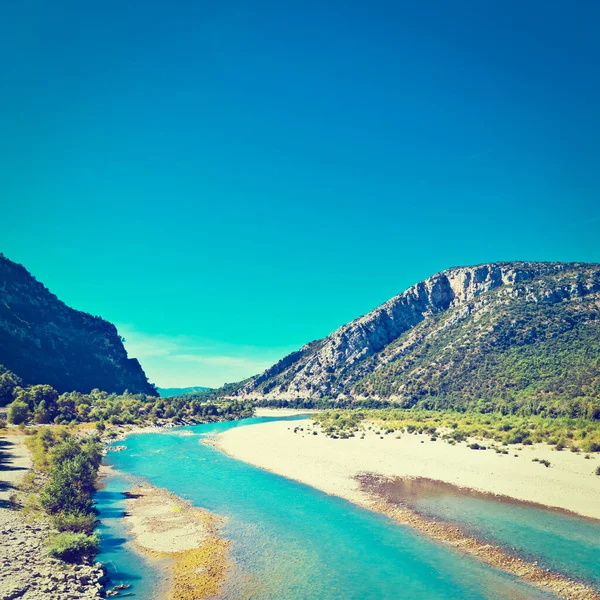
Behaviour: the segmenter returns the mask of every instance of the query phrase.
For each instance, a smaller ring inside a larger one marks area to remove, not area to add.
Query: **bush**
[[[7,423],[5,419],[4,418],[0,418],[0,429],[2,429],[6,427],[7,425]]]
[[[30,420],[31,414],[30,416],[29,406],[24,402],[16,400],[8,406],[8,422],[17,425],[24,424]]]
[[[600,476],[600,466],[597,466],[595,470],[595,474],[598,476]]]
[[[60,532],[84,533],[90,535],[93,533],[96,523],[96,519],[94,514],[78,512],[74,513],[60,513],[53,515],[52,520],[53,526]]]
[[[99,541],[97,535],[88,535],[84,533],[62,532],[50,538],[48,544],[48,554],[53,557],[60,559],[67,562],[80,562],[87,559],[94,559],[98,550]]]
[[[73,438],[69,438],[54,447],[50,453],[51,465],[48,482],[40,496],[41,505],[50,515],[64,512],[78,514],[90,514],[94,512],[92,495],[95,490],[95,482],[102,455],[100,445],[93,441],[78,441]]]
[[[600,452],[600,442],[596,442],[591,440],[586,439],[582,444],[582,448],[584,452],[590,453],[595,452]]]
[[[475,443],[468,444],[468,446],[470,449],[477,450],[486,450],[486,447],[477,443],[478,442],[473,442]]]

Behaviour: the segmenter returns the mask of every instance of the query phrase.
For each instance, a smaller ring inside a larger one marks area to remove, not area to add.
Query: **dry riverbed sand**
[[[218,536],[219,519],[207,511],[193,507],[190,503],[167,491],[147,484],[143,484],[135,487],[127,493],[125,522],[129,526],[136,547],[147,556],[157,559],[159,566],[164,569],[165,575],[169,582],[169,597],[178,600],[187,600],[212,597],[218,594],[228,566],[227,551],[227,542]]]
[[[497,454],[491,450],[472,450],[465,444],[450,445],[441,440],[431,441],[428,435],[403,434],[399,439],[394,435],[380,435],[368,430],[364,438],[334,439],[326,437],[313,421],[291,422],[280,421],[231,429],[218,436],[214,444],[231,456],[281,475],[294,479],[373,510],[384,513],[401,523],[408,525],[441,542],[450,544],[459,550],[522,578],[532,584],[555,593],[560,597],[576,600],[600,599],[600,595],[593,589],[558,574],[549,572],[496,546],[475,539],[451,524],[427,519],[406,505],[390,501],[390,495],[383,492],[398,479],[404,481],[425,478],[489,494],[498,495],[575,512],[583,516],[600,519],[600,477],[593,474],[599,458],[587,460],[581,455],[568,452],[557,452],[544,445],[517,447],[510,446],[508,454]],[[549,469],[538,462],[532,462],[533,458],[550,460]]]
[[[391,477],[423,477],[481,491],[568,510],[587,517],[600,519],[600,478],[593,473],[600,460],[597,454],[587,461],[582,454],[553,450],[545,445],[523,446],[507,446],[508,454],[497,454],[492,450],[471,450],[465,443],[452,446],[440,439],[433,443],[427,435],[403,434],[398,440],[394,434],[380,436],[369,430],[364,438],[334,439],[326,437],[312,421],[292,422],[279,421],[231,429],[218,436],[217,444],[224,451],[234,457],[355,502],[362,502],[367,498],[355,476],[361,473],[375,473]],[[547,459],[552,465],[548,468],[538,462],[532,462],[533,458]],[[293,433],[296,426],[305,430]]]

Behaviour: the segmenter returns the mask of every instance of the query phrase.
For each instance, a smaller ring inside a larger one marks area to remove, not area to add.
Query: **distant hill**
[[[209,391],[213,388],[196,386],[180,388],[163,388],[157,387],[156,389],[160,397],[169,397],[182,395],[186,394],[202,392]]]
[[[600,418],[600,264],[512,262],[449,269],[415,285],[369,313],[339,328],[326,338],[312,342],[286,357],[260,375],[227,388],[223,394],[261,400],[320,398],[386,399],[403,405],[441,408],[536,412]]]
[[[75,391],[88,392],[97,387],[104,391],[121,393],[127,390],[133,393],[157,394],[136,358],[129,358],[115,326],[100,318],[68,307],[40,283],[23,267],[0,254],[0,363],[19,377],[26,385],[42,383],[51,385],[60,392]]]

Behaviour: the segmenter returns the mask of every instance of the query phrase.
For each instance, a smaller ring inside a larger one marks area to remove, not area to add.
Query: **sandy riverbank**
[[[165,577],[169,580],[169,597],[178,600],[189,600],[217,596],[222,584],[228,564],[227,551],[227,542],[218,536],[219,519],[209,512],[193,507],[190,503],[167,491],[144,483],[135,487],[126,494],[126,503],[127,511],[124,519],[132,534],[136,548],[151,558],[158,559],[157,566],[165,571]]]
[[[361,473],[375,473],[391,477],[423,477],[481,491],[568,510],[587,517],[600,519],[600,478],[593,473],[600,460],[598,453],[587,461],[583,455],[564,451],[558,452],[545,445],[519,447],[509,446],[507,455],[497,454],[491,450],[471,450],[465,443],[452,446],[439,439],[432,443],[429,436],[404,434],[399,439],[391,435],[380,436],[368,431],[365,438],[333,439],[327,437],[309,421],[300,423],[272,422],[231,429],[217,437],[219,447],[234,457],[356,502],[364,502],[367,498],[355,477]],[[531,459],[545,459],[551,462],[550,469]],[[294,433],[295,427],[301,427],[305,430]]]
[[[511,554],[503,548],[473,538],[451,524],[431,520],[411,509],[410,505],[392,501],[388,489],[398,479],[426,478],[488,494],[499,495],[537,504],[554,506],[594,518],[600,518],[600,478],[593,474],[598,458],[586,460],[583,456],[565,452],[556,452],[545,446],[511,448],[508,455],[468,448],[466,444],[453,446],[439,440],[432,442],[428,436],[406,434],[399,438],[367,432],[365,438],[335,439],[325,437],[311,420],[302,423],[274,422],[233,429],[219,435],[215,441],[217,447],[234,457],[347,499],[372,510],[376,510],[437,540],[448,544],[487,563],[520,577],[536,586],[572,600],[599,600],[600,595],[591,588],[540,568],[536,564]],[[551,460],[550,469],[532,460],[534,458]]]

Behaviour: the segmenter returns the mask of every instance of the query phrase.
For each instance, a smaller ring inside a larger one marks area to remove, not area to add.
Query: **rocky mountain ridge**
[[[131,392],[156,395],[156,390],[149,382],[139,362],[134,358],[129,358],[115,326],[111,323],[100,318],[68,307],[38,281],[23,267],[0,254],[0,363],[20,377],[26,385],[43,383],[52,385],[59,392],[77,391],[88,392],[97,387],[104,391],[121,393],[127,389]]]
[[[554,328],[564,339],[574,327],[584,327],[584,335],[593,335],[600,321],[600,264],[509,262],[447,269],[413,286],[367,314],[341,327],[325,338],[308,344],[283,359],[262,374],[240,383],[235,395],[260,399],[322,398],[327,397],[384,398],[411,404],[428,395],[448,394],[460,388],[449,370],[449,363],[439,362],[457,353],[480,361],[485,359],[484,345],[498,337],[499,331],[513,336],[523,327],[533,326],[538,335],[529,340],[530,345],[546,343],[547,330]],[[528,313],[529,325],[514,322],[520,312]],[[548,307],[561,307],[555,315],[548,314]],[[497,340],[492,345],[496,352],[500,352]],[[445,379],[442,388],[438,385],[440,378]],[[503,358],[508,349],[502,346]]]

